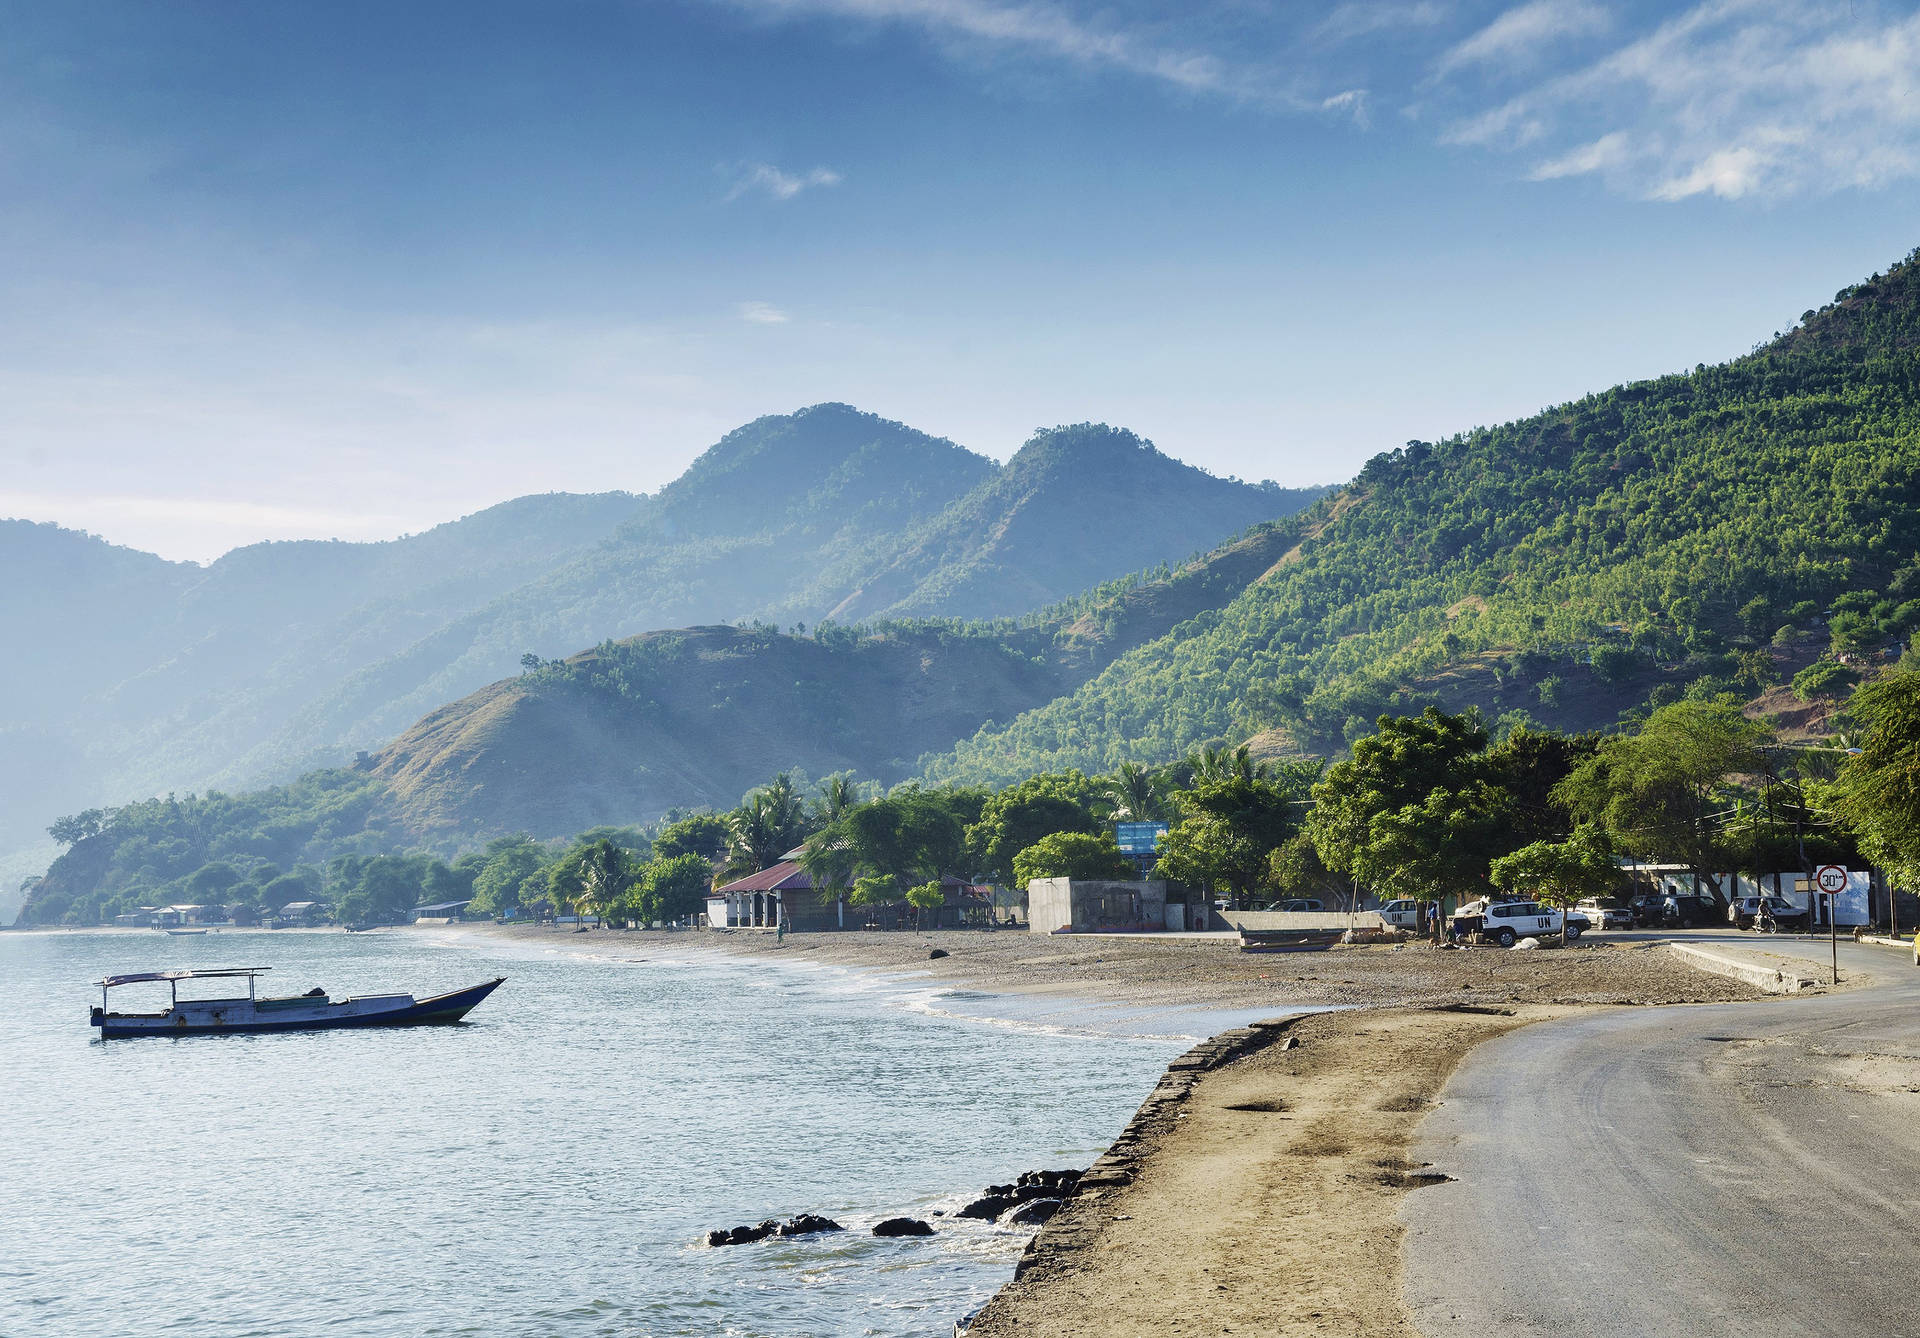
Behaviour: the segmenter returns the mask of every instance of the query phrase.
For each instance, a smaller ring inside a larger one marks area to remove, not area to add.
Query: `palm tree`
[[[587,851],[580,868],[580,889],[574,898],[576,915],[581,921],[579,928],[584,929],[584,916],[590,909],[599,915],[604,923],[607,911],[618,906],[634,881],[627,855],[608,840],[603,839]]]
[[[1193,782],[1197,784],[1221,783],[1234,780],[1251,781],[1266,778],[1270,767],[1264,762],[1255,762],[1248,747],[1244,744],[1231,750],[1223,746],[1210,745],[1189,756],[1186,763],[1192,773]]]
[[[862,801],[862,785],[854,780],[852,772],[838,772],[828,777],[822,782],[815,812],[816,823],[823,826],[833,823]]]
[[[1137,762],[1123,762],[1106,782],[1106,796],[1113,807],[1113,817],[1118,821],[1145,822],[1159,820],[1163,807],[1163,796],[1155,776]]]
[[[781,773],[768,785],[749,794],[744,804],[726,817],[729,839],[723,877],[741,877],[771,866],[805,837],[807,828],[804,806],[787,773]]]

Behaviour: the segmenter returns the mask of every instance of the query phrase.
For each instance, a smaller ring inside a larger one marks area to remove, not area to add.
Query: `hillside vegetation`
[[[1309,512],[1300,550],[1224,606],[1127,655],[1067,698],[982,731],[927,767],[933,779],[988,782],[1060,767],[1105,768],[1124,760],[1168,758],[1198,740],[1262,735],[1276,748],[1326,753],[1369,730],[1381,711],[1478,704],[1492,718],[1515,711],[1547,724],[1593,726],[1641,703],[1732,689],[1749,698],[1824,653],[1877,656],[1920,623],[1920,269],[1912,259],[1807,313],[1795,329],[1732,363],[1616,388],[1523,420],[1377,456],[1345,491]]]
[[[1298,509],[1319,494],[1221,480],[1170,459],[1129,433],[1088,425],[1041,433],[1005,467],[948,442],[839,404],[759,419],[725,436],[657,495],[531,496],[390,544],[272,543],[236,550],[206,568],[163,560],[50,526],[0,521],[0,552],[10,576],[0,595],[0,626],[36,651],[0,667],[7,766],[0,770],[0,865],[60,812],[172,789],[245,785],[339,763],[391,740],[424,714],[512,671],[526,652],[549,658],[657,628],[753,619],[810,624],[840,608],[875,614],[1014,616],[1126,572],[1206,550],[1248,525]],[[885,600],[861,592],[898,586]]]

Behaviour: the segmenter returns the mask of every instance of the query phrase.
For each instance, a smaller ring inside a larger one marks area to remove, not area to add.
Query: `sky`
[[[1185,0],[627,0],[37,4],[0,2],[0,515],[51,521],[189,561],[265,538],[391,538],[530,491],[655,490],[734,425],[825,400],[845,401],[1004,460],[1038,427],[1096,419],[1130,428],[1213,473],[1297,485],[1345,480],[1376,452],[1511,418],[1620,382],[1737,356],[1920,244],[1920,13],[1913,4],[1414,0]]]

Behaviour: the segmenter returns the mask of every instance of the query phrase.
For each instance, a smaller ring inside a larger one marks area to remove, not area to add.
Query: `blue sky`
[[[656,488],[732,425],[820,400],[845,400],[1004,459],[1037,426],[1095,418],[1127,426],[1214,472],[1297,483],[1343,480],[1380,449],[1522,414],[1618,381],[1733,356],[1920,243],[1920,19],[1913,5],[1422,0],[1151,5],[1122,0],[681,0],[657,3],[100,3],[0,5],[0,514],[58,521],[171,556],[203,558],[259,537],[391,536],[527,491]]]

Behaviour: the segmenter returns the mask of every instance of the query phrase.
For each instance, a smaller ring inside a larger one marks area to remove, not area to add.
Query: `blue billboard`
[[[1116,842],[1123,853],[1137,855],[1150,855],[1155,853],[1161,838],[1167,834],[1169,827],[1166,822],[1146,822],[1142,823],[1118,823],[1115,828]]]

